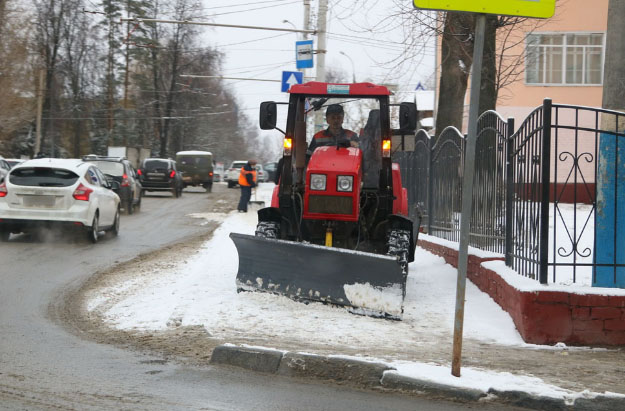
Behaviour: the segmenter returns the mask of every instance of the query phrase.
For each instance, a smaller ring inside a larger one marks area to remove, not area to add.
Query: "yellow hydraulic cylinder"
[[[325,246],[330,247],[332,247],[332,228],[328,227],[326,230],[325,242]]]

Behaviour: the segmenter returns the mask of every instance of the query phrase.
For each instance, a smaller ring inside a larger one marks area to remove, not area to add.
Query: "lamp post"
[[[294,23],[290,22],[290,21],[286,19],[281,22],[285,24],[290,24],[296,31],[297,29],[297,28]],[[295,33],[296,35],[297,37],[297,33]]]
[[[348,55],[342,51],[339,51],[340,54],[348,58],[351,63],[352,67],[352,82],[355,83],[356,83],[355,70],[355,66],[352,58]]]

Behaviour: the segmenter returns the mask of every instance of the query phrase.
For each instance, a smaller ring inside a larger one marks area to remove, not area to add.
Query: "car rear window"
[[[124,167],[122,163],[111,161],[89,161],[94,164],[104,173],[113,176],[123,176],[124,172]]]
[[[148,160],[144,162],[144,167],[147,171],[162,170],[167,170],[169,167],[169,162],[161,160]]]
[[[28,186],[57,187],[66,187],[71,186],[78,180],[79,176],[75,173],[69,170],[47,167],[27,167],[23,168],[14,169],[9,178],[10,183],[15,185]]]
[[[195,165],[199,167],[206,167],[210,165],[210,158],[206,157],[183,156],[178,158],[178,163],[182,165]]]
[[[241,163],[233,163],[231,167],[232,168],[241,168],[247,163],[243,162],[239,162]]]

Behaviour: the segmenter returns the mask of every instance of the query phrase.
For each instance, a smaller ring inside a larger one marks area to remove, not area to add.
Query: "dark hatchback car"
[[[137,174],[129,160],[124,157],[112,157],[104,156],[88,155],[83,157],[83,161],[94,163],[109,179],[119,183],[119,188],[114,190],[120,198],[122,207],[127,214],[133,214],[136,209],[140,208],[142,197],[142,185]]]
[[[174,197],[179,197],[182,195],[183,185],[182,174],[176,170],[176,162],[170,159],[154,158],[148,158],[143,160],[138,172],[144,191],[170,191]]]

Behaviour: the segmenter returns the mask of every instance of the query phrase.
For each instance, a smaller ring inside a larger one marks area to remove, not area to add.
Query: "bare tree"
[[[48,119],[43,125],[41,147],[44,147],[44,141],[50,137],[50,155],[54,155],[54,135],[55,131],[53,130],[54,120],[55,106],[59,90],[55,78],[57,74],[57,69],[60,59],[60,52],[63,40],[62,32],[66,22],[69,4],[69,0],[35,0],[34,4],[35,6],[36,20],[35,46],[40,56],[45,73],[45,87],[43,109],[44,114]]]
[[[80,146],[87,146],[88,130],[87,109],[89,88],[96,80],[90,77],[93,73],[92,68],[97,65],[97,52],[94,39],[89,35],[95,28],[89,17],[81,11],[84,7],[83,0],[71,0],[68,12],[68,18],[65,22],[62,34],[64,40],[63,57],[60,68],[64,76],[65,91],[67,95],[66,102],[67,109],[63,112],[70,115],[71,120],[66,128],[72,131],[68,134],[72,136],[71,151],[74,157],[80,157],[82,151]]]
[[[32,73],[29,60],[28,49],[28,32],[22,23],[22,19],[29,15],[27,11],[21,8],[15,0],[2,0],[0,6],[0,90],[2,90],[2,98],[0,98],[0,154],[8,155],[12,145],[11,141],[19,130],[26,128],[30,129],[30,123],[34,117],[35,107],[33,100],[23,97],[28,93],[34,95],[34,84],[30,81]]]

